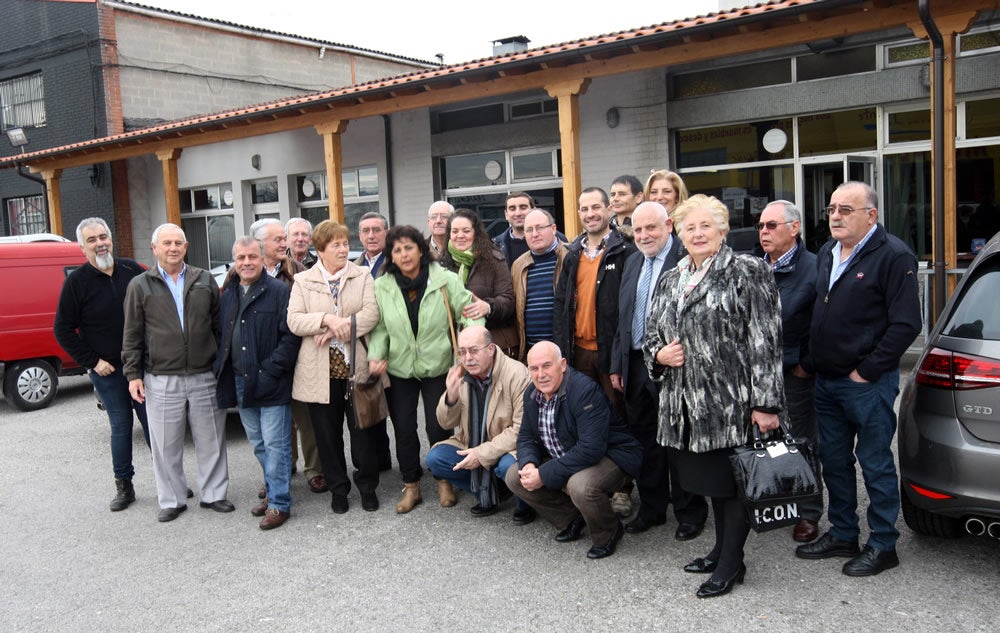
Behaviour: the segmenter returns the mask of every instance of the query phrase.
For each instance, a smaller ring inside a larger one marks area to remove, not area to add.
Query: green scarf
[[[464,287],[467,283],[470,271],[473,265],[475,256],[472,250],[462,251],[449,242],[448,247],[449,252],[453,260],[459,267],[458,272]]]

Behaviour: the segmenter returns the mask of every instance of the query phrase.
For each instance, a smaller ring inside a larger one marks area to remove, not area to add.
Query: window
[[[437,123],[435,132],[442,132],[503,123],[504,119],[505,107],[503,103],[496,103],[483,106],[440,112],[435,117]]]
[[[931,136],[931,116],[929,108],[921,110],[898,112],[888,114],[888,143],[894,143],[920,141],[929,141]]]
[[[37,127],[44,126],[46,122],[43,81],[41,72],[3,81],[0,81],[0,125],[4,130],[15,127]]]
[[[965,120],[966,128],[965,137],[968,139],[1000,136],[1000,98],[988,99],[965,102]]]
[[[543,99],[533,101],[510,104],[509,109],[509,117],[511,120],[534,117],[550,114],[558,114],[558,101],[555,99]]]
[[[218,184],[179,191],[182,223],[188,242],[187,261],[193,265],[208,269],[229,263],[231,259],[232,247],[236,237],[234,215],[234,195],[231,183]]]
[[[994,257],[986,263],[975,270],[974,275],[964,286],[962,295],[958,300],[954,311],[944,329],[948,336],[962,338],[980,340],[1000,340],[1000,312],[996,308],[996,298],[1000,288],[1000,258]]]
[[[895,65],[915,63],[927,63],[930,57],[930,43],[926,42],[920,42],[886,47],[886,63],[891,66]]]
[[[351,249],[358,250],[362,248],[358,234],[358,227],[361,215],[371,211],[380,212],[378,166],[366,166],[345,169],[341,173],[343,190],[345,223],[351,234],[350,243]],[[309,221],[315,226],[321,221],[329,219],[329,194],[326,175],[323,171],[296,176],[296,185],[298,200],[299,216]]]
[[[764,86],[792,83],[791,64],[789,58],[737,66],[699,71],[674,75],[670,78],[671,98],[680,98],[700,96]]]
[[[877,142],[876,108],[872,107],[862,109],[827,113],[798,117],[800,156],[812,156],[828,154],[875,150]]]
[[[714,165],[720,165],[792,158],[793,154],[791,119],[781,119],[684,130],[678,131],[676,135],[678,160],[680,168]],[[779,130],[785,143],[771,145],[770,140],[765,144],[764,139],[773,130]]]
[[[5,201],[6,215],[4,223],[9,235],[24,235],[48,232],[48,225],[43,196],[35,195],[8,199]]]
[[[874,45],[864,47],[842,50],[834,50],[796,58],[796,81],[804,81],[864,72],[876,71],[876,55]]]

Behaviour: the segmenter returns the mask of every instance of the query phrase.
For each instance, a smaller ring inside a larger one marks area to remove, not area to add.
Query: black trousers
[[[330,379],[330,404],[308,403],[324,477],[331,493],[346,496],[351,488],[346,465],[343,429],[345,418],[348,424],[352,455],[355,462],[354,482],[362,493],[376,492],[379,481],[379,468],[372,434],[367,430],[357,429],[351,420],[351,405],[347,397],[347,379]]]
[[[417,429],[417,413],[418,401],[422,396],[425,418],[425,430],[429,446],[446,439],[452,435],[452,431],[442,429],[438,423],[436,415],[437,403],[446,389],[446,375],[420,379],[400,378],[389,374],[391,390],[387,394],[388,407],[395,434],[397,460],[404,483],[413,483],[419,481],[423,472],[420,460],[420,441]]]
[[[639,476],[636,481],[640,500],[639,516],[649,520],[664,520],[668,504],[672,501],[674,505],[674,514],[678,522],[699,525],[705,524],[709,508],[704,497],[686,492],[681,486],[666,449],[657,442],[659,418],[659,404],[656,384],[650,379],[641,350],[631,350],[629,357],[629,371],[625,394],[625,402],[628,426],[643,447],[643,459]]]

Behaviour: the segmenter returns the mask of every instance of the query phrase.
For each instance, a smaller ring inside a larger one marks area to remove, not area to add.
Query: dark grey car
[[[917,364],[917,370],[904,390],[900,410],[898,450],[900,465],[903,517],[914,532],[952,538],[964,533],[1000,539],[1000,234],[996,235],[973,261],[942,313]]]

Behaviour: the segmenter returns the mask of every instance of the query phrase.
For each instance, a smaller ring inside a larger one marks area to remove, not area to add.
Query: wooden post
[[[157,151],[156,154],[161,163],[163,175],[164,192],[166,208],[166,218],[167,222],[182,226],[180,211],[177,162],[182,150],[178,148]]]
[[[50,232],[60,235],[63,234],[61,201],[61,187],[60,182],[62,171],[61,169],[40,171],[46,183],[46,201],[48,209]]]
[[[323,137],[324,147],[324,158],[326,166],[329,218],[341,224],[345,224],[345,214],[343,194],[342,170],[343,166],[341,136],[346,129],[349,121],[336,120],[316,125],[317,133]]]
[[[570,240],[580,233],[581,227],[578,214],[573,211],[579,208],[579,196],[582,189],[580,162],[580,134],[578,97],[586,92],[591,79],[575,78],[547,85],[546,90],[551,97],[557,98],[562,161],[563,196],[564,206],[563,231]]]

